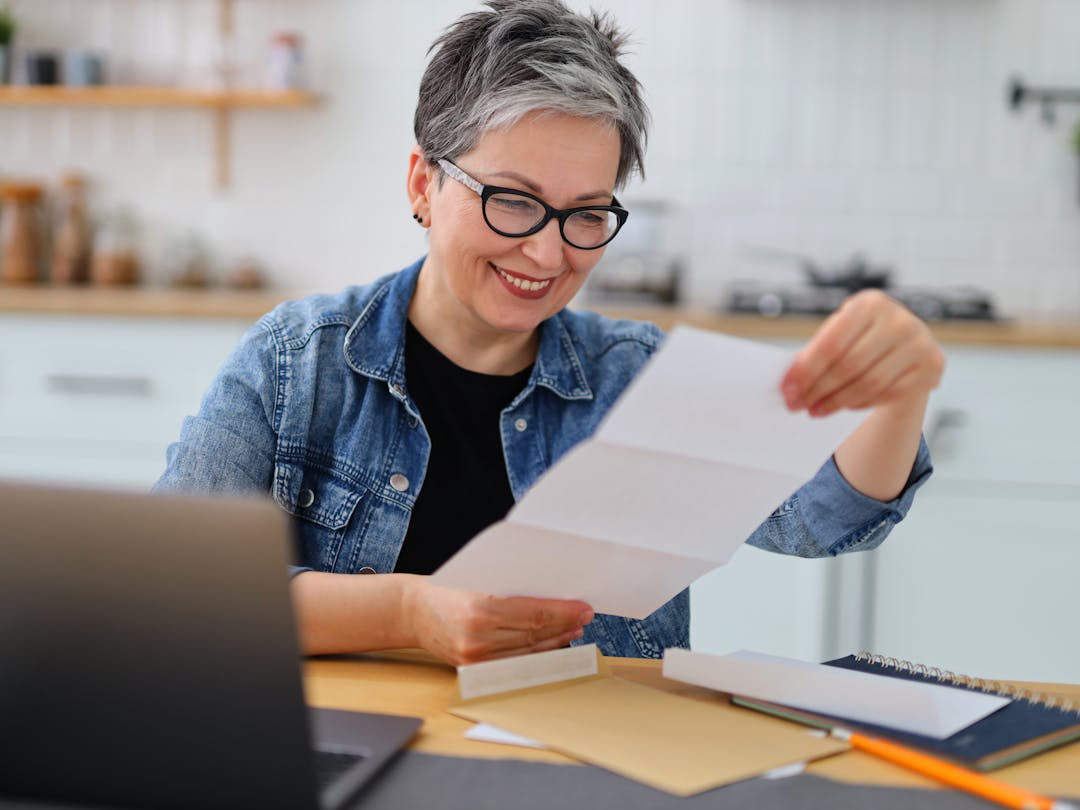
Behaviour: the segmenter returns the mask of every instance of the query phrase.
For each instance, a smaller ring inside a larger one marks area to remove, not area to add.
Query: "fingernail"
[[[572,638],[577,639],[583,637],[584,633],[584,629],[579,629],[573,633]]]
[[[589,624],[593,620],[594,616],[594,612],[590,609],[582,612],[579,617],[579,624],[583,626]]]

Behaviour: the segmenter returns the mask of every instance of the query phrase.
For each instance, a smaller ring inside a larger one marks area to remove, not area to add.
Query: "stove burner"
[[[769,317],[778,317],[786,315],[826,315],[834,311],[853,290],[844,287],[807,285],[786,287],[750,282],[736,282],[728,287],[723,308],[731,313],[754,313]],[[885,292],[926,321],[959,320],[993,321],[999,318],[991,299],[986,292],[970,287],[921,288],[886,287]]]
[[[826,270],[809,257],[768,248],[757,248],[755,253],[796,259],[807,283],[787,286],[751,281],[738,281],[728,286],[724,308],[728,312],[755,313],[768,317],[779,317],[785,315],[826,315],[837,309],[847,296],[857,291],[869,288],[882,289],[925,321],[958,320],[990,321],[999,319],[990,296],[982,290],[967,286],[941,287],[894,287],[889,283],[893,270],[889,267],[870,263],[862,253],[856,253],[834,270]]]

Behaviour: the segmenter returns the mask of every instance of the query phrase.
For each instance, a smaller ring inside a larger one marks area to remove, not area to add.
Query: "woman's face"
[[[572,247],[562,239],[557,219],[550,220],[542,230],[528,237],[503,237],[491,230],[484,220],[480,195],[448,176],[439,187],[436,170],[429,167],[428,211],[424,219],[430,218],[430,252],[423,271],[441,317],[473,331],[527,334],[570,302],[602,255],[604,249],[584,250]],[[511,128],[486,133],[473,150],[453,160],[462,170],[483,183],[532,192],[557,209],[593,204],[611,205],[620,154],[620,138],[615,128],[595,120],[550,113],[528,115]]]

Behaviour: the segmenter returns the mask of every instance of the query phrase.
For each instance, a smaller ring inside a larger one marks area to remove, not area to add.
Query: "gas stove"
[[[826,315],[834,311],[851,292],[847,289],[806,286],[782,286],[751,282],[735,282],[726,289],[723,307],[725,311],[735,313],[753,313],[769,317],[779,317],[787,315]],[[995,321],[999,319],[994,303],[987,293],[972,287],[887,287],[883,290],[926,321],[961,320]]]
[[[803,260],[800,265],[807,280],[803,283],[781,284],[752,281],[736,281],[726,287],[722,309],[734,313],[753,313],[768,317],[781,317],[787,315],[826,315],[837,309],[844,299],[858,290],[872,288],[881,289],[926,321],[961,320],[993,321],[1000,319],[991,296],[978,288],[966,286],[921,287],[893,286],[890,282],[892,271],[887,268],[871,266],[861,255],[857,254],[835,272],[825,272],[809,260]]]

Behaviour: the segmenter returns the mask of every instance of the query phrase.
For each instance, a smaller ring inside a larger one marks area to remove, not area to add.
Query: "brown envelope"
[[[496,667],[501,671],[497,678],[486,678],[485,692],[504,684],[509,689],[464,701],[449,711],[465,719],[487,723],[539,741],[558,751],[676,795],[685,796],[755,776],[778,767],[834,754],[848,748],[843,742],[815,736],[791,724],[732,706],[722,697],[712,704],[664,692],[608,675],[601,655],[591,646],[555,651],[561,659],[546,653],[462,667],[463,677],[483,673],[482,667]],[[552,677],[552,661],[567,661],[566,670],[579,677],[522,688],[513,687],[536,682],[538,667]],[[588,654],[597,658],[592,674],[580,676],[582,662]]]

